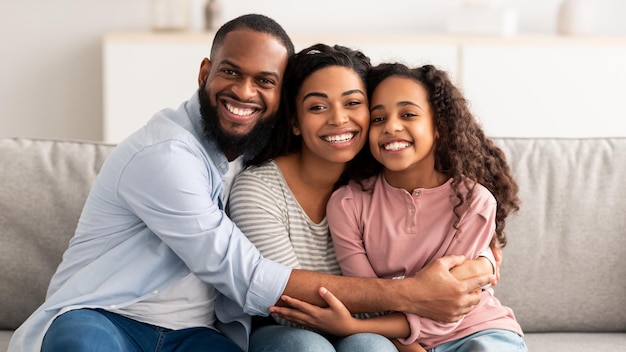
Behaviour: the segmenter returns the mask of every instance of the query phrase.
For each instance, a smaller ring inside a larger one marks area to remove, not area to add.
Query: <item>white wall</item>
[[[2,51],[0,70],[0,138],[13,136],[102,140],[102,87],[101,38],[104,33],[120,30],[147,29],[150,25],[150,0],[109,0],[105,1],[73,0],[28,0],[16,1],[0,0],[0,47]],[[257,12],[272,16],[290,32],[334,33],[339,32],[440,32],[445,30],[446,15],[461,1],[443,0],[387,0],[384,8],[378,0],[320,0],[311,2],[284,0],[222,0],[224,18],[228,19],[244,13]],[[519,10],[520,21],[519,33],[554,33],[557,10],[561,0],[525,0],[507,1],[501,0],[502,4],[514,6]],[[626,0],[595,0],[598,18],[597,35],[615,35],[626,36]]]

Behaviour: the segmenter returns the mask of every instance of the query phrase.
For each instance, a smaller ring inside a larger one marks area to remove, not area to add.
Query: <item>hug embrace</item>
[[[291,40],[279,24],[265,16],[253,14],[230,20],[217,31],[208,57],[201,60],[197,92],[177,109],[160,110],[146,125],[119,144],[105,162],[85,204],[75,233],[49,286],[46,300],[13,335],[8,351],[229,351],[298,350],[288,344],[323,350],[477,350],[477,346],[491,350],[525,351],[522,333],[510,309],[500,305],[488,286],[496,281],[506,215],[517,209],[516,187],[501,152],[483,134],[445,74],[430,65],[412,70],[394,64],[372,67],[364,54],[338,46],[315,45],[296,54]],[[252,316],[266,316],[272,312],[273,322],[252,326]],[[368,319],[352,318],[358,313],[368,313]],[[269,329],[283,329],[278,336]]]

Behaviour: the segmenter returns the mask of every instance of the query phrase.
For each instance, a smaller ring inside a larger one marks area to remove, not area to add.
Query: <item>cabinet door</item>
[[[370,57],[373,65],[385,62],[400,62],[406,64],[411,67],[415,67],[427,64],[432,64],[439,68],[447,71],[455,82],[457,81],[458,59],[458,46],[454,44],[429,44],[409,42],[404,42],[400,43],[355,43],[353,47],[361,50]]]
[[[191,98],[198,88],[197,79],[202,58],[209,56],[211,41],[201,42],[182,42],[126,41],[105,41],[103,51],[103,96],[104,106],[103,127],[104,141],[117,143],[144,125],[156,112],[165,108],[177,108],[182,102]]]
[[[620,45],[560,43],[555,45],[532,44],[464,45],[462,49],[461,74],[463,88],[472,110],[483,124],[488,135],[502,137],[601,137],[626,135],[624,104],[626,97],[626,46]]]

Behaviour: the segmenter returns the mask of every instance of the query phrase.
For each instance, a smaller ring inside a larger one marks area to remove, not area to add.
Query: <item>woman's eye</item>
[[[357,106],[362,104],[362,102],[360,101],[351,101],[346,104],[349,106]]]
[[[384,121],[384,118],[382,117],[372,117],[371,120],[372,123],[380,122]]]

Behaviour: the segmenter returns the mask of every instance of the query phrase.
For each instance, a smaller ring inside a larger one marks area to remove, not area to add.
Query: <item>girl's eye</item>
[[[372,117],[371,119],[371,123],[382,122],[384,121],[384,117],[376,116],[378,117]]]
[[[417,116],[416,114],[412,113],[406,113],[401,116],[404,118],[411,118]]]

